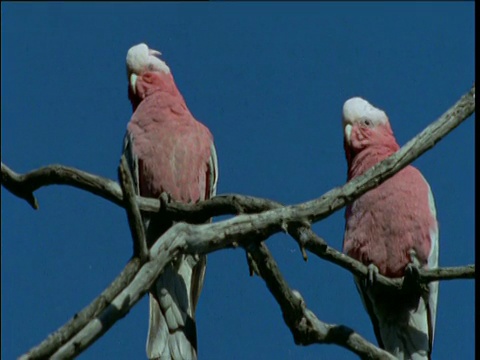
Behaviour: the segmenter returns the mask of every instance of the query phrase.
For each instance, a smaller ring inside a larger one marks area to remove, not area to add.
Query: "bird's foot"
[[[416,256],[416,252],[413,249],[409,251],[410,263],[406,265],[404,272],[404,279],[402,289],[405,292],[409,294],[416,294],[418,295],[422,293],[424,286],[420,282],[420,262]]]
[[[369,264],[367,268],[368,270],[367,277],[365,281],[367,287],[372,287],[375,283],[377,279],[377,275],[379,274],[379,270],[377,266],[373,264]]]
[[[407,266],[412,265],[418,268],[420,266],[420,262],[417,257],[416,252],[414,249],[410,249],[408,253],[410,262]]]
[[[420,261],[418,259],[416,255],[416,251],[412,248],[409,252],[409,255],[410,261],[405,268],[404,273],[404,277],[405,277],[404,281],[408,283],[409,287],[410,286],[414,284],[418,284],[419,274]]]
[[[405,278],[415,282],[418,281],[419,275],[419,267],[415,264],[410,263],[405,267],[404,274]]]
[[[159,197],[160,204],[160,208],[161,210],[165,210],[168,204],[172,202],[172,199],[171,195],[166,192],[162,192]]]

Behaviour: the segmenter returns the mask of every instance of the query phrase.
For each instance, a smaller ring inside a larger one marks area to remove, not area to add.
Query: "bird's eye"
[[[368,119],[363,119],[362,121],[364,125],[368,127],[372,126],[372,121]]]

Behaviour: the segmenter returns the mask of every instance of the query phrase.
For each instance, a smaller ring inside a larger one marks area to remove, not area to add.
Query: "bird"
[[[439,241],[439,232],[434,198],[429,184],[418,169],[409,165],[381,184],[363,195],[346,207],[343,252],[349,256],[361,262],[368,267],[368,275],[366,279],[354,278],[359,293],[364,306],[371,320],[376,338],[379,346],[399,359],[431,359],[435,327],[438,293],[438,282],[430,282],[426,289],[415,291],[401,295],[398,291],[375,287],[375,276],[379,274],[392,278],[398,278],[415,269],[433,269],[438,267]],[[360,176],[374,165],[392,155],[400,148],[394,136],[388,117],[384,111],[377,108],[361,97],[353,97],[344,102],[342,119],[344,135],[344,149],[348,167],[347,180]]]
[[[176,84],[170,68],[162,58],[160,52],[149,48],[147,44],[141,43],[129,48],[126,58],[128,85],[128,97],[132,105],[133,113],[128,124],[123,145],[123,151],[134,180],[136,192],[143,197],[160,198],[166,193],[170,202],[194,203],[211,198],[216,194],[218,175],[218,162],[212,134],[206,126],[194,118]],[[195,319],[195,311],[203,285],[206,267],[206,255],[179,255],[168,264],[151,288],[149,294],[149,325],[146,348],[148,359],[197,360],[197,337]],[[142,219],[145,229],[147,246],[151,247],[158,238],[174,224],[171,220],[157,216],[143,214]]]

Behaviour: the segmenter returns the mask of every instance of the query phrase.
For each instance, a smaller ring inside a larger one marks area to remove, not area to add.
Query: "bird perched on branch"
[[[407,269],[421,268],[430,269],[438,267],[438,227],[434,199],[428,183],[419,171],[412,166],[408,166],[374,189],[366,193],[347,207],[345,212],[346,224],[343,248],[344,252],[369,267],[369,275],[367,279],[354,278],[365,308],[370,316],[379,346],[400,359],[430,359],[434,336],[438,291],[438,282],[430,282],[427,289],[406,293],[375,287],[374,281],[377,273],[394,278],[403,277]],[[385,111],[378,109],[362,98],[354,97],[345,102],[343,109],[344,146],[348,167],[348,181],[360,175],[373,166],[391,155],[399,149]]]
[[[182,202],[196,202],[207,199],[215,195],[218,175],[216,153],[211,132],[193,117],[176,85],[170,69],[160,57],[161,53],[142,43],[129,48],[126,59],[128,79],[128,95],[133,107],[133,114],[129,123],[124,141],[124,151],[138,191],[141,196],[158,198],[163,193],[167,193],[172,200]],[[206,265],[206,256],[180,255],[167,266],[151,288],[149,296],[150,317],[146,351],[149,359],[172,359],[193,360],[197,358],[197,341],[195,319],[195,310],[203,284]],[[146,232],[147,244],[148,248],[167,230],[174,224],[170,220],[151,216],[143,216]]]

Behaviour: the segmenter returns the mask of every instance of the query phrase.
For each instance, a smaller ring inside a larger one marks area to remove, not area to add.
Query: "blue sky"
[[[124,132],[132,111],[127,96],[125,57],[130,46],[143,42],[162,52],[193,115],[213,131],[218,152],[220,171],[218,192],[248,194],[291,204],[313,199],[346,181],[346,165],[342,144],[341,111],[343,103],[352,96],[362,96],[388,113],[399,144],[403,144],[437,118],[469,89],[474,79],[474,2],[382,3],[135,3],[2,3],[2,68],[1,73],[2,161],[19,173],[58,162],[115,179]],[[131,256],[132,246],[124,210],[102,199],[75,188],[54,185],[36,192],[40,207],[37,212],[2,188],[2,287],[2,358],[15,359],[62,325],[100,293],[116,277]],[[226,250],[209,255],[205,286],[196,312],[200,359],[356,359],[350,352],[334,345],[296,346],[278,306],[260,278],[250,278],[242,250]],[[440,264],[445,267],[474,263],[474,116],[414,163],[427,178],[435,195],[440,231]],[[305,264],[294,240],[279,234],[267,242],[290,286],[301,291],[309,308],[323,321],[348,325],[375,343],[372,328],[349,273],[312,255]],[[474,281],[461,280],[441,283],[434,350],[434,359],[474,359]],[[148,319],[148,302],[146,296],[100,340],[82,354],[80,359],[144,359]],[[343,209],[313,227],[334,248],[341,249],[344,224]]]

